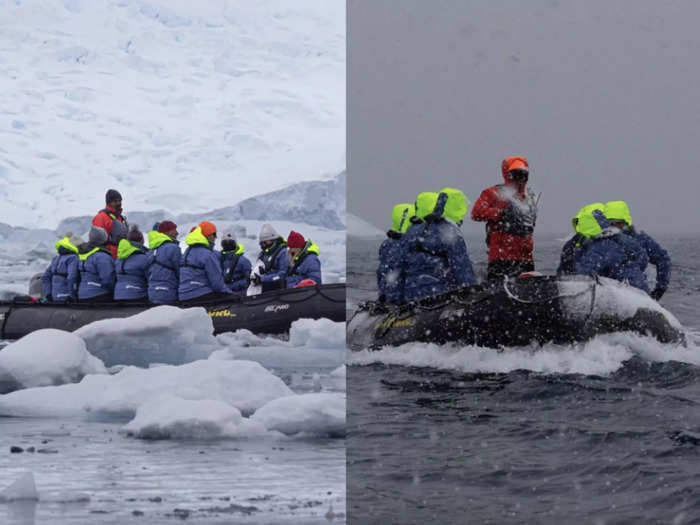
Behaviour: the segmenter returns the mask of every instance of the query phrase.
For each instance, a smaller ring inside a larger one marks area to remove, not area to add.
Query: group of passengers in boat
[[[469,204],[464,192],[453,188],[444,188],[437,192],[425,192],[418,195],[414,204],[397,204],[392,211],[392,227],[380,247],[377,280],[380,301],[401,304],[446,293],[478,282],[460,229]],[[563,247],[557,274],[597,275],[623,281],[646,292],[657,301],[661,298],[669,285],[671,265],[669,253],[647,234],[634,228],[628,205],[623,201],[612,201],[605,204],[597,203],[582,207],[573,219],[574,236]],[[512,156],[502,160],[501,171],[505,182],[485,189],[474,204],[471,215],[472,220],[485,222],[488,253],[487,280],[501,279],[534,271],[533,236],[537,213],[537,199],[527,187],[530,169],[527,159],[522,156]],[[656,286],[651,292],[644,272],[649,263],[657,267]]]
[[[41,277],[45,301],[53,302],[78,301],[82,303],[117,301],[122,302],[147,302],[165,304],[181,301],[204,301],[266,292],[272,290],[322,284],[321,265],[318,246],[298,232],[291,231],[286,240],[269,224],[263,224],[259,236],[260,251],[256,263],[252,264],[244,254],[244,244],[238,243],[235,233],[225,234],[221,241],[221,250],[216,250],[217,228],[212,222],[204,221],[193,227],[185,238],[186,249],[182,253],[178,241],[179,232],[174,221],[164,220],[155,224],[147,234],[148,248],[144,241],[144,236],[137,226],[130,227],[122,212],[122,197],[118,191],[110,189],[105,196],[106,205],[93,219],[87,242],[70,233],[56,243],[57,255]]]

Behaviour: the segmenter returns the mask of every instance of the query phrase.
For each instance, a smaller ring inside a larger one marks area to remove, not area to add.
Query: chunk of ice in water
[[[0,502],[7,502],[25,500],[31,500],[38,501],[38,495],[35,484],[34,477],[32,472],[24,472],[16,481],[0,492]]]

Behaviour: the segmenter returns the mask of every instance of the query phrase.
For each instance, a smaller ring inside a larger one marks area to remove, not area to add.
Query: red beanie
[[[161,233],[167,233],[173,231],[177,229],[177,225],[174,222],[165,220],[167,221],[162,221],[159,225],[157,231]]]
[[[292,230],[289,235],[287,239],[287,246],[290,248],[302,248],[305,246],[306,242],[304,238],[301,234],[297,232]]]

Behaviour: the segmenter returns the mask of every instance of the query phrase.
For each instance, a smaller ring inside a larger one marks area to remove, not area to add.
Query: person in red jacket
[[[536,214],[536,202],[532,193],[526,189],[529,175],[529,164],[524,156],[511,156],[503,160],[501,167],[504,183],[490,187],[484,190],[473,206],[471,217],[475,221],[486,221],[486,241],[488,248],[488,279],[496,279],[534,270],[533,253],[533,236]]]
[[[106,207],[98,212],[92,221],[93,225],[104,229],[108,235],[108,239],[105,245],[110,251],[115,260],[117,257],[118,245],[120,240],[126,238],[128,231],[128,225],[125,217],[122,216],[122,196],[117,190],[109,189],[105,197]]]

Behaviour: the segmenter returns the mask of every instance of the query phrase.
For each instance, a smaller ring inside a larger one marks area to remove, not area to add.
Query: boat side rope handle
[[[589,293],[589,290],[587,289],[581,292],[577,292],[572,294],[558,294],[554,296],[544,299],[538,300],[529,300],[523,299],[519,297],[512,291],[510,289],[508,285],[508,277],[504,275],[503,287],[508,297],[513,300],[521,303],[528,304],[540,304],[545,303],[551,301],[555,299],[568,298],[574,298]],[[593,283],[594,288],[596,283]]]

